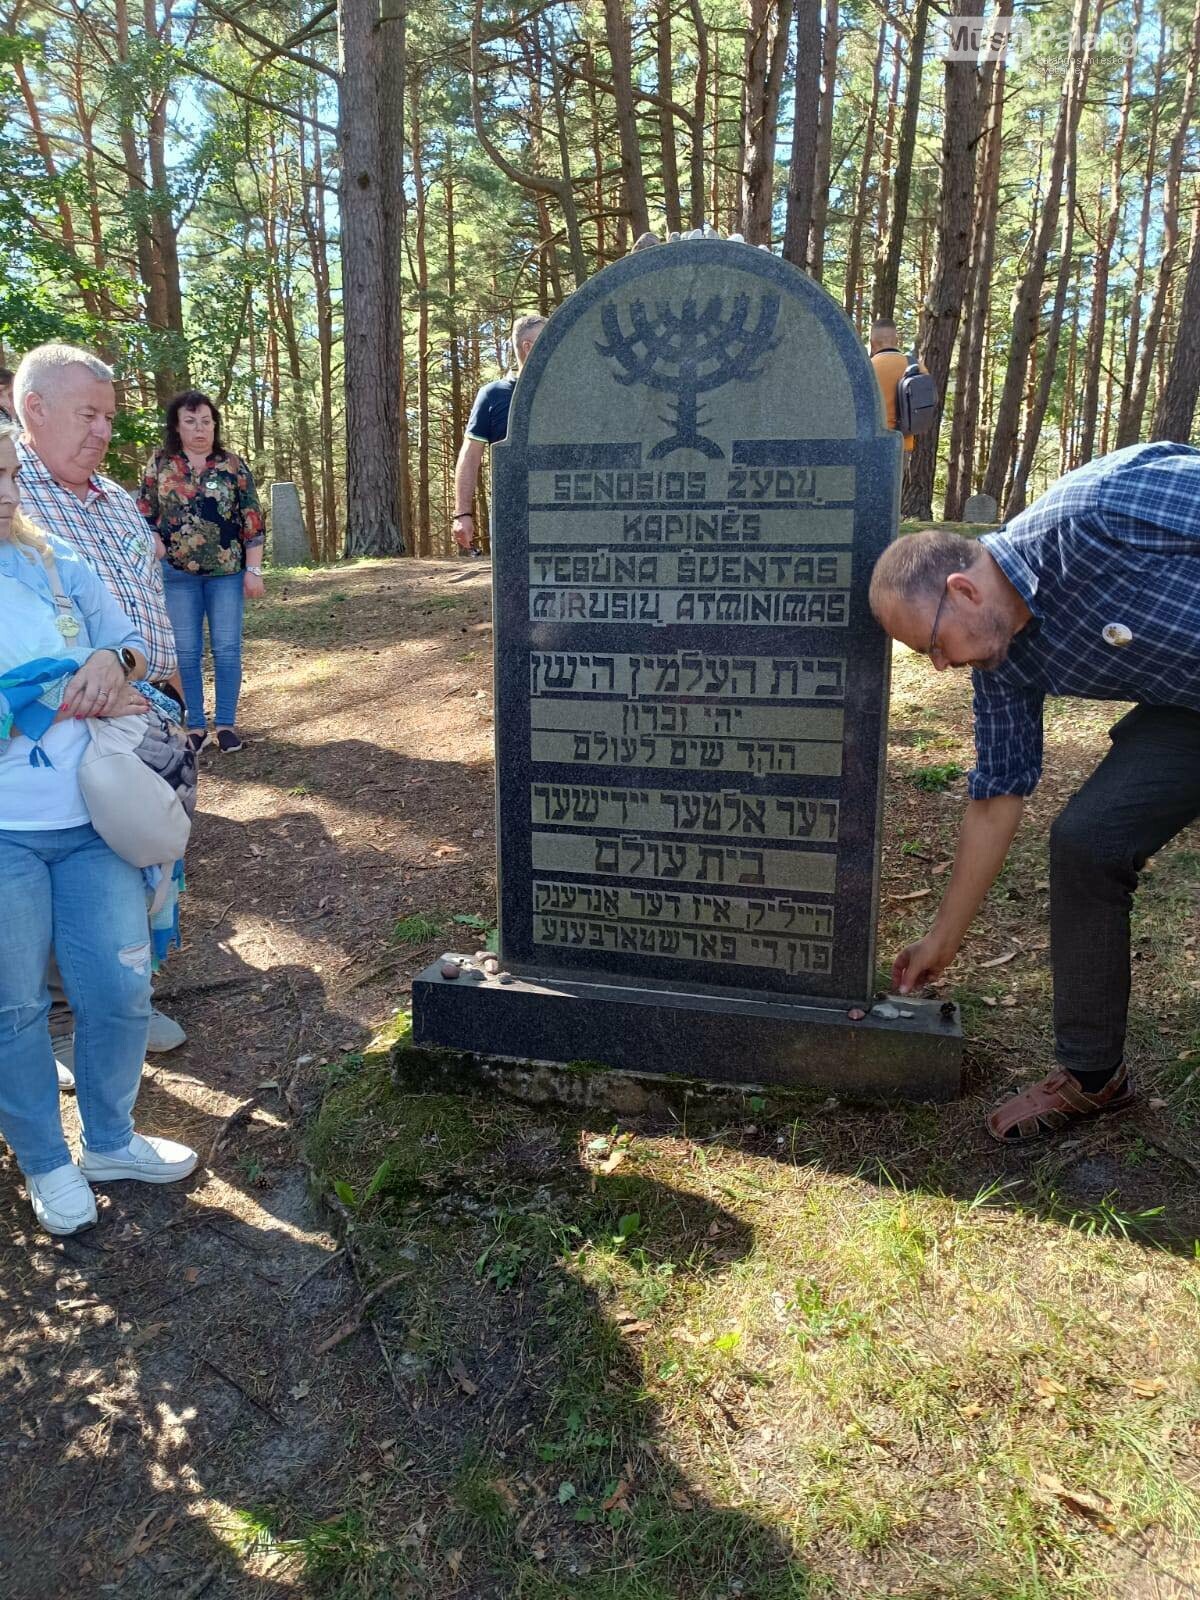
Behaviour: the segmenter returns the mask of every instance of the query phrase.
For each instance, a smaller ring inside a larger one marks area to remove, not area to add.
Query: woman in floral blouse
[[[163,448],[157,450],[146,467],[138,504],[163,545],[166,602],[175,636],[191,745],[198,753],[209,739],[202,673],[204,621],[207,617],[215,680],[215,743],[224,754],[240,750],[243,743],[234,726],[241,681],[241,652],[244,599],[262,597],[263,519],[250,469],[238,456],[222,447],[218,406],[203,392],[189,390],[172,399],[166,410]]]

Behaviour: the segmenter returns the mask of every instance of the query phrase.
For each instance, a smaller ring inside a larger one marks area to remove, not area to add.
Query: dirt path
[[[0,1156],[0,1477],[0,1591],[10,1600],[78,1595],[261,1596],[294,1591],[278,1558],[260,1579],[233,1552],[248,1511],[301,1490],[318,1517],[351,1475],[369,1471],[356,1440],[367,1412],[377,1440],[396,1400],[381,1363],[342,1363],[335,1391],[313,1381],[314,1351],[357,1295],[296,1158],[295,1123],[325,1083],[319,1065],[359,1049],[395,1009],[424,951],[391,943],[392,926],[419,906],[486,914],[492,901],[490,572],[462,566],[378,564],[278,581],[249,624],[244,721],[251,743],[237,759],[205,752],[199,817],[189,852],[184,947],[163,976],[157,998],[188,1029],[188,1044],[148,1068],[137,1115],[141,1128],[188,1140],[207,1158],[190,1184],[158,1190],[126,1183],[106,1190],[97,1229],[58,1243],[35,1231],[12,1159]]]

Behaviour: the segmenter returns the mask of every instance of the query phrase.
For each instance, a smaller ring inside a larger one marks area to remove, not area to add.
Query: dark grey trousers
[[[1137,706],[1110,729],[1111,750],[1053,823],[1050,836],[1051,929],[1056,1057],[1068,1070],[1099,1071],[1116,1068],[1123,1059],[1130,985],[1130,913],[1140,871],[1149,857],[1200,815],[1200,713],[1181,708]]]
[[[74,1018],[63,985],[55,954],[51,949],[47,970],[47,982],[51,1003],[49,1018],[49,1026],[52,1039],[58,1039],[71,1036],[74,1029]]]

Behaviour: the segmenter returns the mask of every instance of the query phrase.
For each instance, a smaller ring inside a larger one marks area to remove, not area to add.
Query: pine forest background
[[[162,402],[187,381],[209,390],[226,410],[226,440],[250,460],[261,483],[294,478],[304,499],[315,554],[448,554],[453,462],[476,385],[504,371],[512,315],[555,306],[648,228],[663,234],[707,222],[778,251],[819,279],[865,333],[873,315],[895,314],[906,349],[916,344],[946,399],[940,430],[919,441],[904,490],[907,514],[959,519],[967,493],[985,488],[1009,516],[1065,469],[1142,437],[1189,438],[1200,372],[1200,175],[1195,128],[1200,0],[1056,0],[1017,13],[1033,34],[1014,61],[943,61],[944,9],[916,0],[904,8],[858,0],[621,0],[500,6],[489,0],[306,0],[286,6],[253,0],[4,0],[0,55],[0,239],[0,360],[53,336],[84,342],[118,364],[123,409],[112,464],[130,482],[156,437]],[[984,0],[957,0],[958,13],[981,16]],[[1012,0],[991,0],[990,16],[1012,17]]]

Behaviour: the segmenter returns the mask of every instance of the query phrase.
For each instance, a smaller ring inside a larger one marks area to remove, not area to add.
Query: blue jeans
[[[216,690],[215,727],[234,727],[242,676],[241,657],[244,602],[243,573],[209,576],[183,572],[164,561],[162,565],[166,604],[174,633],[189,729],[201,730],[206,727],[202,665],[204,638],[204,620],[207,616]]]
[[[75,1068],[79,1112],[88,1151],[117,1151],[129,1142],[149,1023],[151,962],[145,889],[140,871],[117,856],[89,825],[45,831],[0,830],[0,1114],[0,1129],[25,1174],[37,1176],[71,1160],[63,1134],[55,1063],[48,1026],[47,963],[52,943],[75,1019]]]

